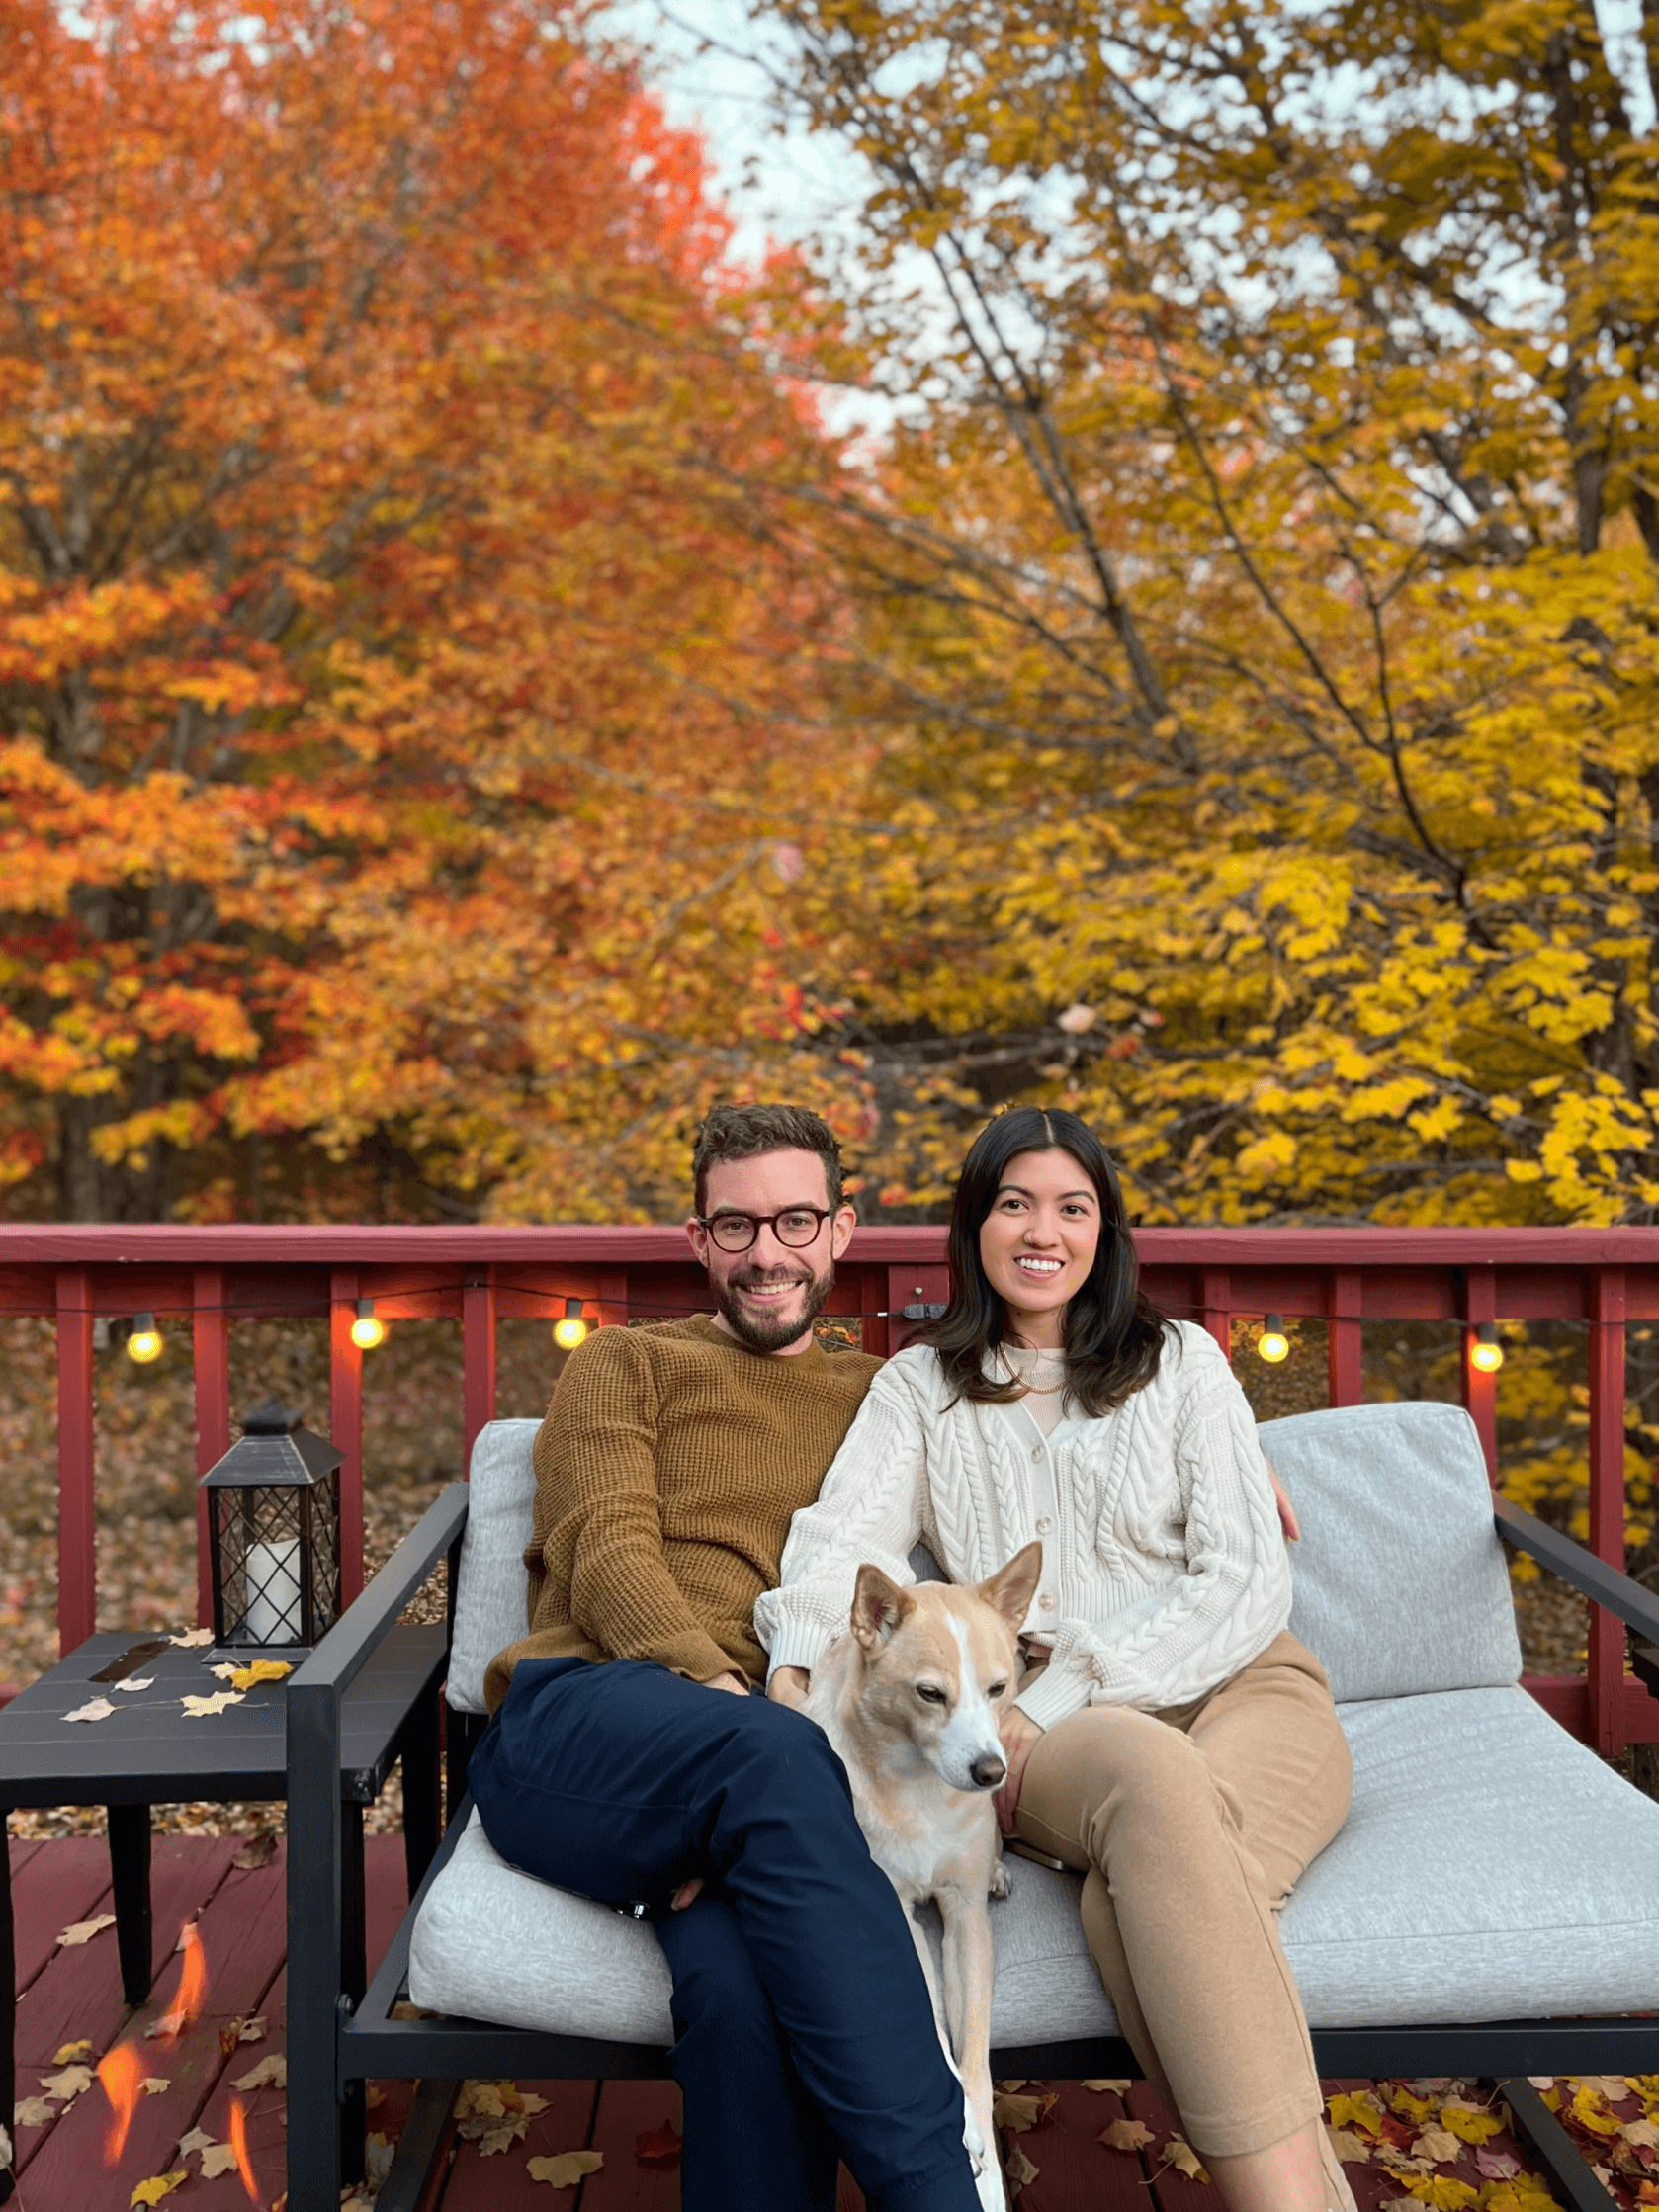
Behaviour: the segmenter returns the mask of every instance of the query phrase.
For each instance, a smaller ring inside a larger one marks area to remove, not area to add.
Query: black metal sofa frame
[[[461,1836],[472,1803],[464,1793],[465,1765],[484,1724],[473,1717],[447,1713],[450,1785],[447,1828],[388,1953],[361,1996],[341,1986],[349,1835],[341,1815],[340,1701],[345,1690],[442,1557],[449,1557],[450,1630],[470,1492],[461,1483],[449,1486],[288,1685],[288,2137],[289,2212],[338,2212],[342,2181],[361,2177],[363,2085],[369,2078],[419,2079],[422,2084],[378,2201],[379,2212],[424,2212],[458,2085],[466,2078],[545,2080],[666,2079],[664,2050],[441,2017],[402,2017],[410,1936],[421,1903]],[[1659,2071],[1659,2016],[1541,2019],[1320,2031],[1313,2040],[1325,2078],[1460,2077],[1495,2080],[1559,2198],[1575,2212],[1608,2212],[1614,2202],[1526,2077],[1547,2075],[1627,2075]],[[1659,1597],[1531,1515],[1499,1498],[1494,1504],[1498,1534],[1637,1632],[1635,1665],[1650,1689],[1659,1695]],[[1120,2038],[996,2050],[994,2074],[1067,2080],[1136,2076],[1136,2061]]]

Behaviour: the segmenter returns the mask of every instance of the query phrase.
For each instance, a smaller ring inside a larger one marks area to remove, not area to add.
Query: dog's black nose
[[[982,1789],[995,1789],[1001,1785],[1006,1774],[1005,1762],[999,1756],[987,1753],[975,1758],[970,1769],[971,1777],[975,1785]]]

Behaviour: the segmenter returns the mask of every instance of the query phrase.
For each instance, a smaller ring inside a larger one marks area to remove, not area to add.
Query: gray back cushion
[[[497,1419],[486,1424],[476,1440],[471,1461],[469,1515],[464,1537],[447,1695],[451,1707],[469,1713],[484,1713],[483,1674],[493,1657],[527,1632],[528,1575],[521,1555],[531,1535],[536,1481],[532,1453],[540,1422],[534,1419]]]
[[[1473,1422],[1463,1409],[1439,1403],[1396,1403],[1328,1409],[1263,1424],[1258,1434],[1297,1509],[1303,1539],[1291,1551],[1294,1597],[1289,1629],[1323,1661],[1338,1703],[1514,1684],[1522,1668],[1508,1572],[1496,1533],[1485,1463]]]

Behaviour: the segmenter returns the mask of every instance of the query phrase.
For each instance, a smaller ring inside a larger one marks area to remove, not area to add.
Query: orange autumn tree
[[[820,829],[830,770],[808,735],[832,610],[784,524],[732,486],[737,465],[811,475],[830,458],[788,386],[790,272],[737,272],[698,158],[581,17],[523,4],[196,6],[168,0],[61,14],[24,0],[0,16],[7,93],[0,128],[0,1176],[13,1211],[86,1219],[235,1216],[261,1197],[283,1212],[638,1210],[676,1151],[684,1112],[757,1061],[791,1059],[813,1020],[781,963],[776,905]]]

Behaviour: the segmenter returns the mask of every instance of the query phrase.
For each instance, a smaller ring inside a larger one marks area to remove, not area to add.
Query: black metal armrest
[[[1659,1596],[1592,1553],[1586,1547],[1500,1496],[1493,1501],[1498,1534],[1609,1611],[1647,1640],[1659,1641]]]
[[[470,1491],[466,1483],[449,1484],[289,1682],[288,1695],[328,1689],[337,1701],[429,1575],[440,1557],[452,1548],[465,1529]]]

